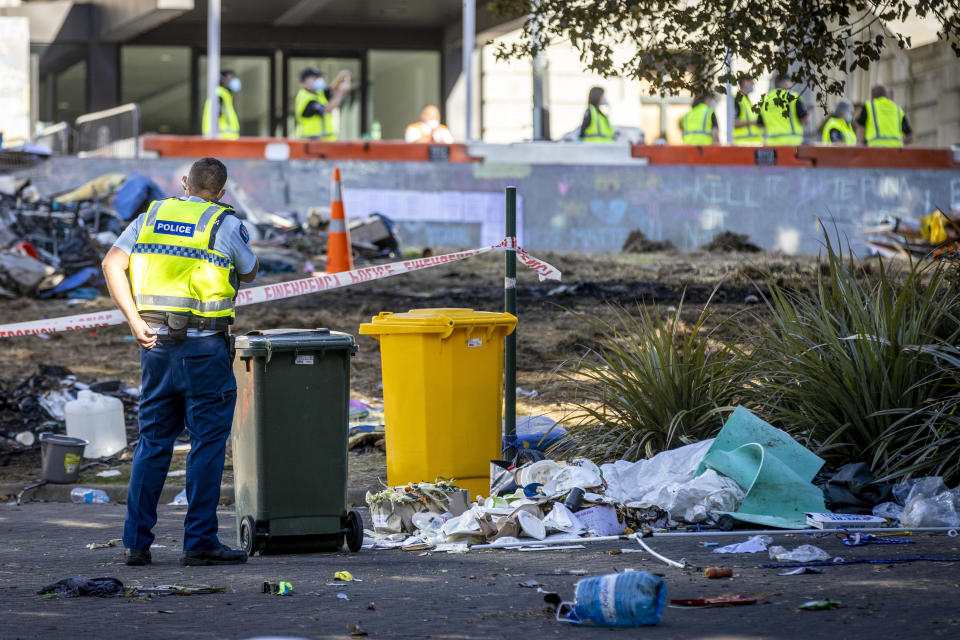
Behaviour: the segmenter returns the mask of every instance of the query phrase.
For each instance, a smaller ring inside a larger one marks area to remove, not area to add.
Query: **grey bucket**
[[[84,448],[89,442],[79,438],[49,433],[43,433],[38,437],[41,444],[42,470],[42,476],[45,481],[53,483],[69,484],[77,481]]]

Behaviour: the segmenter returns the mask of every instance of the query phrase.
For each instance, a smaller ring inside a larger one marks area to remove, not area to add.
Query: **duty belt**
[[[162,324],[168,328],[167,336],[160,335],[157,339],[181,340],[186,339],[187,329],[195,329],[205,331],[213,331],[228,332],[232,319],[225,317],[202,317],[170,312],[154,312],[146,311],[139,314],[145,322]]]

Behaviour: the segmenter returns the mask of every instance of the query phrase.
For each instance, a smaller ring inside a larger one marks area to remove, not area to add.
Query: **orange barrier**
[[[469,156],[464,144],[410,144],[392,141],[359,141],[325,142],[278,138],[244,137],[234,140],[216,140],[195,136],[184,136],[149,134],[142,136],[143,150],[156,152],[160,157],[174,157],[197,158],[204,157],[262,159],[267,155],[268,145],[273,145],[272,152],[283,151],[283,144],[288,149],[289,159],[319,159],[423,162],[430,161],[453,162],[473,162],[478,160]]]
[[[327,237],[327,256],[326,273],[336,273],[353,270],[352,251],[349,235],[349,229],[346,223],[345,213],[343,204],[341,174],[339,168],[333,168],[330,219]]]
[[[954,161],[952,148],[936,148],[908,147],[902,149],[808,145],[796,147],[761,147],[665,145],[632,145],[631,156],[638,158],[647,158],[651,165],[781,166],[788,167],[897,168],[929,169],[934,168],[958,168],[960,164]]]
[[[798,148],[797,157],[811,161],[815,167],[878,167],[927,169],[934,168],[959,168],[960,163],[954,161],[953,151],[949,148],[906,147],[902,148],[870,148],[861,146],[843,147],[806,145]]]

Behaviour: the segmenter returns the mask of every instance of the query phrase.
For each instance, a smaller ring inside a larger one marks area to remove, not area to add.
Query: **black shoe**
[[[140,549],[124,549],[124,560],[126,565],[131,566],[144,566],[152,563],[152,557],[149,549],[144,550]]]
[[[180,558],[179,564],[182,566],[201,566],[241,564],[247,562],[247,553],[242,550],[235,550],[231,549],[222,543],[219,547],[203,550],[184,551]]]

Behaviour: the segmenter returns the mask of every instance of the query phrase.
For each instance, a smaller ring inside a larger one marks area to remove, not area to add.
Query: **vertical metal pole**
[[[207,74],[206,93],[207,101],[210,106],[208,113],[208,138],[218,138],[219,106],[217,91],[220,80],[220,30],[221,0],[208,0],[207,61]]]
[[[725,87],[726,91],[726,142],[729,146],[733,144],[734,103],[734,97],[732,93],[732,87],[730,81],[728,80]],[[726,67],[728,75],[732,75],[732,61],[729,51],[726,56]]]
[[[505,337],[504,426],[504,440],[512,442],[516,434],[516,336],[518,330]],[[506,312],[517,316],[516,275],[516,248],[508,247],[505,253],[505,270],[506,274],[504,283]],[[508,186],[505,191],[506,195],[506,222],[505,226],[506,236],[513,239],[517,237],[516,222],[516,187]],[[516,452],[515,447],[504,447],[504,459],[511,459]]]
[[[462,68],[465,85],[465,112],[466,128],[465,141],[473,140],[472,131],[472,86],[473,82],[472,71],[472,61],[475,44],[475,25],[476,5],[475,0],[462,0]]]
[[[532,91],[533,113],[533,132],[532,139],[536,141],[544,139],[544,74],[545,62],[543,53],[539,53],[532,58]],[[540,23],[532,14],[529,19],[534,21],[534,29],[532,35],[533,44],[537,46],[541,45]]]

